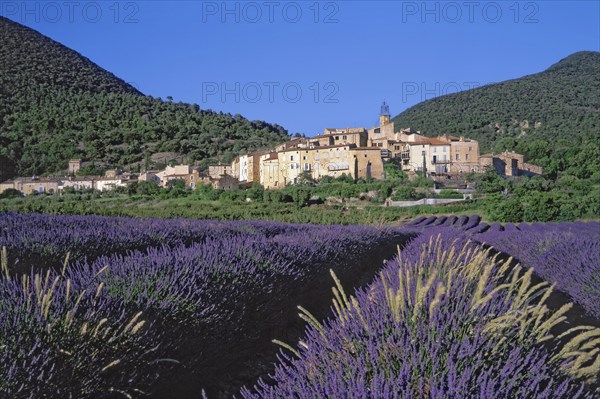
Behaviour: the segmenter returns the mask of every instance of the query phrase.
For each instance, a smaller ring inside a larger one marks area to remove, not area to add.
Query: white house
[[[99,177],[94,183],[95,189],[99,191],[108,191],[113,190],[118,187],[126,187],[128,179],[120,177]]]
[[[66,188],[71,187],[76,190],[90,189],[94,189],[94,178],[90,177],[70,177],[64,179],[59,183],[58,190],[62,190]]]

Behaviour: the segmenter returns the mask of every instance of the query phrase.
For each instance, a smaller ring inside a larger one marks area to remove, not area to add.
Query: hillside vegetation
[[[527,159],[544,167],[549,175],[565,172],[580,178],[588,178],[595,174],[600,178],[600,151],[598,141],[600,134],[600,52],[587,51],[575,53],[551,66],[543,72],[458,93],[438,97],[413,106],[395,117],[396,126],[416,128],[430,136],[447,133],[466,136],[479,140],[483,151],[493,151],[497,153],[507,149],[525,154]]]
[[[196,104],[176,103],[146,96],[133,87],[79,54],[29,28],[0,17],[0,35],[2,42],[0,49],[0,180],[17,175],[30,175],[48,173],[66,169],[68,160],[74,156],[121,166],[137,162],[147,164],[152,154],[163,152],[185,154],[188,162],[218,157],[228,159],[240,152],[284,141],[288,136],[286,130],[279,126],[260,121],[250,121],[239,115],[224,114],[202,109]]]

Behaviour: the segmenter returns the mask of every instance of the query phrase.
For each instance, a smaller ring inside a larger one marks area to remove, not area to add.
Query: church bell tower
[[[386,125],[390,123],[390,116],[389,107],[385,101],[382,103],[381,108],[379,119],[380,123],[380,127]]]

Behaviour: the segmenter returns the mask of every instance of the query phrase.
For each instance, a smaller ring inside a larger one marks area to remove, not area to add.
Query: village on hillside
[[[322,134],[311,138],[297,137],[275,147],[238,156],[228,165],[212,165],[205,171],[189,165],[173,165],[161,170],[149,170],[136,174],[115,169],[107,170],[104,176],[77,176],[82,164],[80,159],[69,160],[68,176],[32,177],[20,177],[0,183],[0,193],[10,189],[17,190],[25,195],[58,192],[67,188],[78,190],[87,189],[107,191],[136,182],[154,182],[165,188],[172,180],[184,180],[186,188],[193,189],[202,184],[208,184],[217,189],[234,189],[259,183],[266,189],[282,188],[289,184],[296,184],[303,173],[308,173],[315,181],[327,176],[335,178],[345,175],[355,179],[386,179],[384,165],[391,162],[397,165],[411,178],[419,174],[440,179],[453,179],[468,173],[481,173],[491,166],[502,176],[524,176],[541,175],[541,167],[524,162],[524,155],[506,151],[500,154],[480,154],[479,143],[463,136],[457,137],[446,134],[433,138],[429,138],[410,128],[396,130],[394,122],[390,118],[389,106],[384,102],[379,117],[379,126],[369,128],[325,128]]]

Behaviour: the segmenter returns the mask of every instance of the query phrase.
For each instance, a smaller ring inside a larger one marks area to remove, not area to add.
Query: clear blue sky
[[[600,1],[474,2],[370,1],[258,1],[254,2],[190,1],[173,2],[149,1],[120,1],[28,2],[1,0],[0,14],[31,27],[79,52],[149,95],[181,101],[198,103],[201,107],[280,124],[293,133],[313,135],[326,127],[375,126],[381,100],[386,99],[393,115],[423,100],[445,93],[538,72],[574,52],[582,50],[600,51]]]

